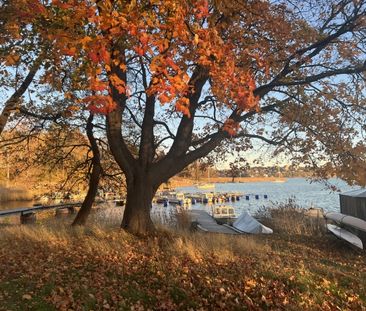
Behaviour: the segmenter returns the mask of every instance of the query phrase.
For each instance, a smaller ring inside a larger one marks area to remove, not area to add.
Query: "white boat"
[[[254,234],[272,234],[273,230],[272,229],[265,226],[258,221],[249,214],[249,212],[245,211],[244,211],[237,220],[233,223],[233,227],[242,232]]]
[[[191,204],[191,200],[190,198],[186,198],[184,193],[182,192],[168,191],[164,191],[157,194],[156,199],[158,203],[162,203],[167,202],[171,204],[180,205],[187,205]]]
[[[206,183],[204,184],[200,184],[195,186],[199,189],[213,189],[215,188],[215,184],[211,183]]]
[[[327,212],[324,217],[327,219],[331,220],[343,225],[347,226],[352,227],[355,229],[360,230],[366,232],[366,221],[359,218],[335,212]]]
[[[236,215],[233,207],[224,205],[221,205],[213,207],[212,214],[213,218],[220,224],[232,224],[235,219],[236,219]]]
[[[327,224],[327,229],[332,233],[338,237],[344,240],[361,249],[363,249],[363,244],[361,240],[361,239],[354,234],[344,229],[332,224]]]

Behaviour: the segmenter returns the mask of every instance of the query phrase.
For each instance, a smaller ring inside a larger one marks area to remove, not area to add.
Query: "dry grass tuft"
[[[205,258],[213,257],[220,261],[233,261],[238,257],[251,255],[260,256],[268,252],[270,248],[266,245],[251,236],[239,236],[210,233],[198,233],[200,232],[191,233],[182,233],[176,237],[172,246],[172,250],[178,254],[182,255],[182,254],[186,255],[194,261],[199,261]]]
[[[259,210],[256,216],[259,218],[276,232],[283,234],[291,234],[311,236],[322,236],[325,232],[325,222],[323,217],[319,215],[315,217],[306,215],[306,210],[298,205],[291,197],[287,202],[277,203],[272,207]]]
[[[172,218],[174,219],[175,225],[174,227],[179,230],[184,231],[190,230],[191,228],[192,219],[190,214],[186,208],[185,207],[177,206],[176,210],[175,210]]]

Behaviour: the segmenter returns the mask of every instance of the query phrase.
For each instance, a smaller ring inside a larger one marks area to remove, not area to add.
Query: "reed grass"
[[[31,192],[25,189],[19,188],[8,188],[1,186],[0,187],[0,202],[13,201],[28,201],[33,199],[33,196]]]
[[[283,234],[313,236],[320,236],[324,235],[326,231],[324,218],[320,215],[312,216],[307,215],[307,209],[298,205],[293,197],[287,200],[289,201],[278,203],[273,203],[273,206],[261,209],[257,212],[256,217],[261,219],[261,221],[270,227],[276,232]]]

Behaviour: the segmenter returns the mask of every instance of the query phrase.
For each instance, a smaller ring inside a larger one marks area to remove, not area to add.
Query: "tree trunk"
[[[87,219],[89,215],[97,193],[100,177],[102,169],[101,168],[100,164],[93,164],[93,166],[89,182],[87,195],[85,197],[80,209],[77,214],[72,224],[72,226],[79,225],[85,225]]]
[[[149,234],[155,231],[154,225],[151,219],[150,212],[152,205],[152,200],[155,194],[157,188],[153,187],[146,176],[142,175],[135,175],[132,182],[127,184],[127,199],[123,218],[121,227],[126,230],[134,234],[139,235],[144,235]]]
[[[100,161],[100,155],[99,148],[97,144],[96,140],[93,134],[93,113],[90,113],[87,123],[86,130],[93,154],[92,163],[92,171],[89,180],[88,191],[86,197],[85,197],[81,207],[72,224],[72,226],[79,225],[85,225],[87,219],[89,215],[96,196],[99,184],[100,177],[102,173],[102,167]]]

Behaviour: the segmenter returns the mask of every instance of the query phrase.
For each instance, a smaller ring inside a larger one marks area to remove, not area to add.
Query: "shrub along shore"
[[[274,234],[269,236],[229,236],[160,228],[153,237],[135,237],[118,228],[119,217],[93,216],[87,227],[71,228],[67,217],[62,220],[46,218],[34,225],[22,226],[8,224],[0,226],[0,310],[201,310],[363,310],[366,306],[366,257],[364,253],[326,233],[318,222],[314,223],[300,211],[292,207],[280,206],[271,212],[271,218],[262,220],[274,229]],[[262,217],[268,217],[268,213],[263,213]]]

